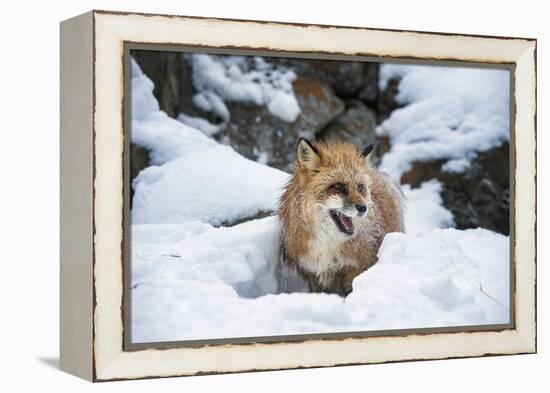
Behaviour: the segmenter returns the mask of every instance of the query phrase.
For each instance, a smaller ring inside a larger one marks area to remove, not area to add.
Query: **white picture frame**
[[[528,353],[536,351],[536,39],[489,37],[375,29],[232,20],[178,16],[92,11],[61,23],[61,369],[91,381],[99,381],[313,367]],[[512,116],[511,156],[512,244],[513,320],[509,327],[497,329],[423,333],[406,333],[357,337],[310,338],[297,341],[209,344],[162,348],[130,348],[124,340],[124,236],[125,214],[124,159],[125,155],[124,110],[125,53],[128,44],[142,44],[208,48],[212,50],[242,50],[410,60],[504,64],[512,70],[514,110]]]

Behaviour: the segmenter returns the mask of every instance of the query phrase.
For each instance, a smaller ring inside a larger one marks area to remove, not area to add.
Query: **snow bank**
[[[409,169],[414,161],[448,160],[443,169],[452,172],[460,172],[467,168],[470,161],[479,153],[499,146],[504,142],[509,140],[509,71],[505,70],[383,64],[381,68],[380,87],[384,88],[390,78],[400,78],[397,101],[405,106],[392,112],[391,116],[377,128],[377,135],[389,137],[391,141],[391,150],[382,157],[381,168],[397,180]]]
[[[132,223],[184,223],[188,221],[199,220],[215,225],[220,225],[256,215],[257,213],[275,210],[279,197],[288,178],[288,174],[257,163],[241,156],[228,146],[216,145],[210,149],[186,154],[161,166],[152,166],[142,171],[134,181],[135,193],[133,203]]]
[[[167,116],[164,112],[158,110],[158,105],[152,93],[153,85],[149,79],[141,73],[137,64],[132,61],[132,142],[149,149],[153,165],[140,172],[133,183],[134,192],[132,215],[132,223],[137,224],[184,223],[188,221],[198,220],[215,225],[219,225],[252,216],[265,211],[274,211],[278,202],[278,198],[289,176],[284,172],[257,163],[247,159],[235,152],[231,147],[220,145],[199,131]]]
[[[224,101],[234,101],[266,106],[270,113],[286,122],[294,122],[300,113],[300,108],[294,95],[292,83],[297,77],[293,71],[273,66],[260,57],[228,56],[219,56],[204,54],[188,54],[187,58],[192,66],[193,83],[198,92],[193,98],[193,103],[204,111],[216,113],[223,121],[228,121],[230,117],[229,111]]]
[[[352,293],[345,299],[335,295],[305,293],[275,294],[276,284],[272,268],[278,257],[277,245],[279,229],[275,216],[229,228],[210,228],[194,223],[190,227],[163,227],[160,240],[166,247],[158,247],[158,243],[137,242],[133,248],[134,258],[132,301],[133,333],[135,342],[142,342],[294,334],[471,325],[508,322],[509,311],[508,286],[508,238],[482,229],[462,231],[448,229],[427,231],[417,235],[391,234],[387,236],[379,253],[380,262],[354,280]],[[133,236],[159,232],[158,228],[136,225],[133,230]],[[164,243],[173,236],[171,245]]]

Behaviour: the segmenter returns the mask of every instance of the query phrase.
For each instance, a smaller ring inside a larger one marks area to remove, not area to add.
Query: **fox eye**
[[[365,189],[365,185],[361,183],[360,182],[357,186],[357,188],[358,192],[362,194],[363,192],[364,194]]]
[[[332,185],[331,188],[332,189],[337,192],[344,194],[348,193],[347,192],[346,187],[341,183],[336,183]]]

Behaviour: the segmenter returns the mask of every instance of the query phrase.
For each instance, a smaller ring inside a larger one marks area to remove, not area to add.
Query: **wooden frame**
[[[531,39],[488,37],[306,25],[92,11],[61,23],[61,363],[63,370],[92,381],[310,367],[507,354],[532,353],[536,351],[536,263],[535,246],[536,212],[536,101],[536,41]],[[515,138],[512,147],[513,176],[514,183],[512,221],[515,234],[512,246],[514,294],[513,324],[508,327],[483,331],[440,331],[436,333],[414,334],[403,332],[399,334],[355,337],[312,338],[275,343],[175,346],[168,349],[128,348],[124,343],[124,240],[124,159],[125,155],[124,122],[124,54],[128,45],[137,43],[197,47],[208,47],[210,51],[245,50],[339,56],[500,64],[513,70],[514,101],[513,126],[520,138]]]

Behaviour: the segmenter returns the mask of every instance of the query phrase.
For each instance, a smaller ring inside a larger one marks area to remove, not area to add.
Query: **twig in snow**
[[[509,308],[508,308],[495,298],[483,290],[481,282],[479,282],[479,291],[484,295],[495,302],[496,303],[504,309],[509,312]],[[475,288],[476,286],[456,265],[453,261],[452,257],[450,255],[449,257],[449,261],[452,266],[458,271],[467,282]]]
[[[140,256],[139,254],[135,253],[135,256],[139,259],[144,261],[148,261],[149,260],[145,258]]]

